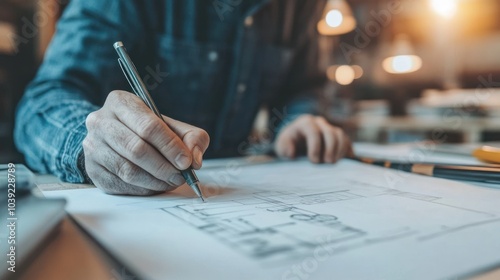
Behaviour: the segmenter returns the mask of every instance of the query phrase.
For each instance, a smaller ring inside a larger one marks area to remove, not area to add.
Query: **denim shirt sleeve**
[[[87,133],[85,121],[88,114],[98,109],[107,95],[123,78],[112,46],[115,41],[121,40],[130,46],[137,46],[141,36],[132,37],[132,34],[142,34],[140,22],[131,20],[138,17],[134,15],[135,7],[129,7],[136,1],[106,0],[72,0],[58,24],[57,32],[35,79],[28,87],[17,109],[15,132],[15,139],[17,147],[24,155],[29,166],[37,172],[54,174],[64,181],[78,183],[85,181],[84,172],[78,168],[78,158],[83,153],[82,142]]]

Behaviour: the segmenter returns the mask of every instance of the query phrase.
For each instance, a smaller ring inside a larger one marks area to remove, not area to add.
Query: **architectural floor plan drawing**
[[[332,187],[332,191],[297,190],[297,192],[283,191],[262,191],[254,193],[249,197],[223,202],[178,205],[161,209],[173,215],[205,233],[210,235],[243,254],[267,264],[277,262],[295,259],[306,256],[319,246],[330,246],[333,253],[341,253],[347,250],[384,242],[392,242],[402,238],[412,238],[423,241],[434,236],[472,226],[477,223],[498,222],[498,216],[469,209],[463,209],[439,203],[440,197],[400,191],[350,180],[335,183],[340,189]],[[333,209],[335,202],[341,202],[344,207],[350,204],[362,203],[368,200],[392,203],[397,200],[408,205],[407,211],[414,211],[426,207],[431,207],[442,213],[446,212],[447,220],[440,220],[438,213],[435,217],[425,217],[426,226],[422,228],[395,223],[394,227],[388,227],[382,230],[377,226],[362,226],[336,215],[334,211],[317,212],[304,209],[314,205],[327,204],[332,206],[325,209]],[[456,219],[449,219],[451,214]]]
[[[267,261],[275,261],[284,258],[288,259],[306,254],[321,242],[318,237],[327,234],[335,242],[357,238],[366,235],[363,230],[355,228],[343,223],[338,217],[328,214],[320,214],[283,203],[275,198],[267,196],[259,196],[267,193],[255,194],[255,198],[236,201],[202,205],[182,205],[162,209],[176,216],[225,243],[248,256]],[[288,194],[274,194],[280,196],[288,196]]]
[[[56,190],[43,192],[48,197],[65,197],[68,201],[67,212],[104,247],[132,270],[139,272],[140,279],[266,279],[461,279],[500,265],[500,189],[474,186],[468,184],[405,173],[344,160],[335,165],[316,165],[301,160],[293,162],[271,162],[246,166],[222,165],[197,171],[207,202],[201,202],[188,186],[184,186],[172,192],[150,197],[110,196],[97,189]]]

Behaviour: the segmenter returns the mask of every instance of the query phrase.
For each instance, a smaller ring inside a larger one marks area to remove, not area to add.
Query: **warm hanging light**
[[[391,53],[391,56],[385,59],[384,60],[382,65],[384,70],[389,73],[396,74],[402,74],[414,72],[418,70],[422,67],[422,59],[416,55],[414,51],[408,36],[404,34],[399,34],[394,42]]]
[[[16,31],[14,27],[12,25],[5,23],[0,22],[0,53],[13,54],[16,52],[16,45],[15,39],[17,35],[16,36]]]
[[[445,18],[448,19],[452,18],[457,12],[458,9],[458,5],[457,1],[459,0],[430,0],[430,5],[431,7],[436,13]]]
[[[322,19],[318,22],[317,27],[319,33],[323,35],[339,35],[347,33],[355,29],[356,25],[356,20],[353,15],[350,7],[345,0],[328,0],[323,13]]]

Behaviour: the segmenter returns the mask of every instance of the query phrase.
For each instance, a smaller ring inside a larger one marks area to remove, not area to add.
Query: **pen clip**
[[[132,83],[132,81],[129,76],[129,73],[125,70],[123,62],[120,58],[118,58],[118,62],[120,67],[126,78],[126,79],[134,92],[136,95],[140,96],[138,91],[134,83]]]

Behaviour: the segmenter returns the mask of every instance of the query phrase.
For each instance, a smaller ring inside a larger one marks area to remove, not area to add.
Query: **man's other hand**
[[[275,151],[278,156],[286,158],[294,158],[302,154],[306,154],[311,162],[316,163],[326,162],[327,163],[334,163],[345,156],[352,156],[353,152],[351,142],[343,130],[330,124],[322,117],[318,117],[310,115],[302,115],[284,128],[279,134],[275,142]]]
[[[87,135],[83,142],[86,172],[95,185],[106,193],[113,194],[146,195],[172,190],[184,183],[184,179],[178,170],[184,170],[191,166],[196,169],[201,168],[203,155],[209,144],[209,135],[204,130],[163,116],[167,124],[160,119],[146,106],[142,100],[133,94],[123,91],[113,91],[108,96],[104,105],[101,109],[90,114],[86,119]]]

